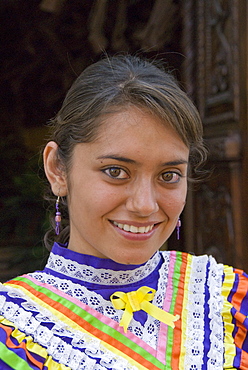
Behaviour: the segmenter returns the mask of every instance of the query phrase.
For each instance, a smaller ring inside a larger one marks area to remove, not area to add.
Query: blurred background
[[[247,111],[247,34],[247,1],[242,0],[21,0],[0,0],[0,57],[1,61],[0,78],[0,172],[0,281],[4,281],[16,275],[42,268],[47,258],[47,253],[43,245],[43,236],[48,227],[47,205],[43,199],[44,179],[40,154],[48,133],[46,122],[56,114],[70,85],[85,67],[106,55],[113,55],[120,52],[134,53],[153,59],[163,59],[179,80],[183,89],[192,97],[200,112],[204,126],[206,144],[209,149],[209,158],[206,169],[211,171],[205,180],[196,186],[191,185],[186,208],[182,218],[182,238],[178,242],[173,234],[168,243],[168,248],[186,251],[196,254],[208,253],[214,255],[218,261],[248,270],[248,134]]]

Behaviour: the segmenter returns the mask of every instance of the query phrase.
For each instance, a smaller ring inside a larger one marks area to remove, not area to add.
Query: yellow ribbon
[[[154,289],[144,286],[135,291],[126,293],[122,292],[116,292],[110,296],[110,299],[116,309],[124,309],[124,311],[120,324],[124,329],[125,333],[133,316],[133,312],[137,311],[142,310],[149,314],[155,318],[173,328],[175,327],[174,321],[175,322],[181,317],[178,315],[173,315],[155,306],[155,305],[149,302],[153,300],[156,291]]]

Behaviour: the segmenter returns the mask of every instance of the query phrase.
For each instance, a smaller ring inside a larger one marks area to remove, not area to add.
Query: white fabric
[[[55,359],[68,366],[73,370],[101,370],[105,369],[126,370],[136,370],[135,366],[129,365],[125,359],[114,354],[108,350],[100,340],[92,340],[91,336],[68,327],[54,316],[48,309],[42,308],[29,298],[25,297],[21,291],[14,288],[6,288],[2,284],[0,290],[8,291],[8,296],[27,300],[19,306],[11,302],[6,302],[4,298],[0,296],[0,314],[15,324],[19,329],[32,336],[36,342],[45,347],[50,355]],[[205,287],[207,283],[210,288],[209,311],[211,335],[211,343],[208,355],[208,370],[223,370],[223,327],[221,315],[222,305],[221,290],[223,271],[223,266],[216,263],[213,258],[205,256],[197,257],[193,256],[191,272],[189,278],[189,288],[186,298],[186,331],[184,339],[185,362],[182,370],[200,370],[203,362],[204,320],[204,313]],[[148,268],[138,268],[133,270],[116,272],[110,270],[106,272],[87,266],[83,266],[59,256],[51,255],[48,265],[50,269],[65,275],[63,279],[48,274],[44,272],[36,272],[29,275],[41,283],[48,284],[81,301],[113,320],[119,322],[123,313],[114,308],[111,302],[104,299],[98,294],[87,289],[83,285],[75,283],[70,280],[70,276],[81,280],[83,284],[83,280],[108,285],[110,281],[114,284],[125,284],[137,281],[148,276],[156,267],[160,259],[159,253],[155,255],[148,264]],[[148,314],[148,318],[144,326],[133,319],[130,324],[129,330],[156,350],[160,323]],[[170,252],[161,252],[164,260],[159,272],[158,288],[153,301],[156,306],[162,308],[167,287]],[[71,338],[73,343],[68,344],[62,339],[66,337]],[[45,327],[44,323],[51,323],[52,331]],[[100,365],[96,364],[95,358],[101,358]],[[208,275],[206,269],[208,260],[210,265]],[[85,353],[80,351],[80,348],[85,350]]]
[[[158,251],[149,261],[143,265],[131,270],[115,271],[108,269],[97,269],[92,266],[81,264],[75,261],[70,260],[58,255],[51,253],[48,260],[46,267],[64,275],[71,279],[72,278],[80,280],[83,282],[91,283],[100,284],[107,286],[112,285],[124,285],[138,282],[151,274],[156,268],[160,260],[160,255]]]

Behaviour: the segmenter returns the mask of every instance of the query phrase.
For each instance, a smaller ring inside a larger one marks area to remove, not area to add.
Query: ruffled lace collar
[[[51,252],[44,271],[52,271],[63,275],[67,278],[73,278],[84,282],[105,285],[124,285],[138,282],[151,274],[157,267],[161,259],[159,252],[155,253],[152,258],[145,263],[140,265],[126,265],[115,262],[109,259],[104,259],[79,253],[68,249],[64,246],[55,243]]]

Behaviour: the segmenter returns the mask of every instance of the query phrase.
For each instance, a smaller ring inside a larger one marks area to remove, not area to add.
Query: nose
[[[141,217],[147,217],[153,214],[159,210],[159,207],[157,201],[157,194],[152,183],[144,178],[143,180],[136,183],[132,186],[131,190],[126,202],[126,207],[130,212],[135,213]]]

